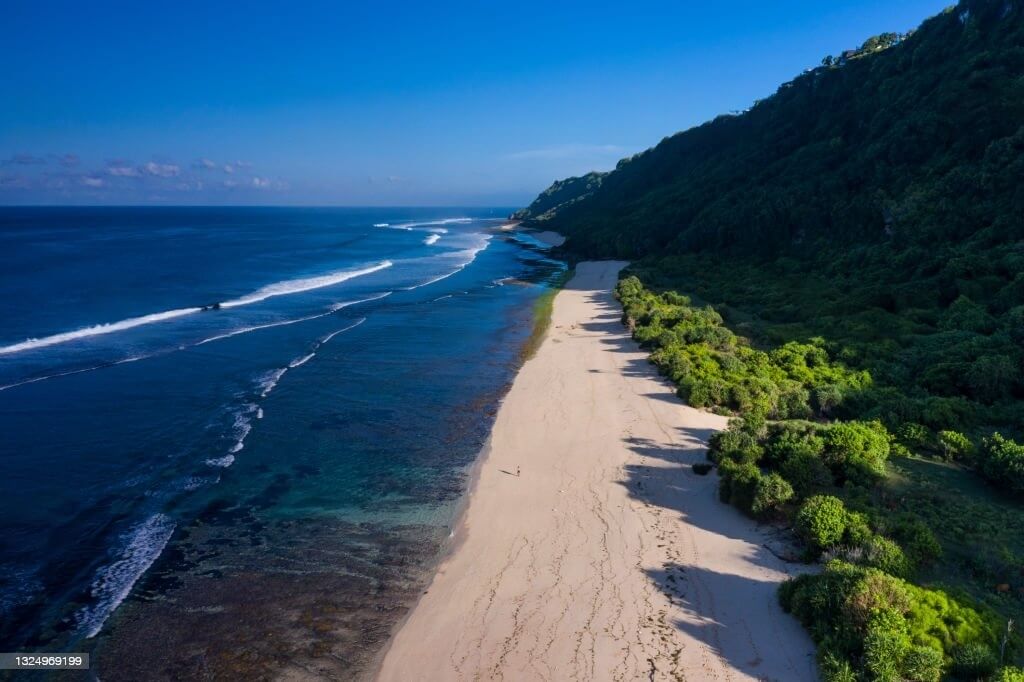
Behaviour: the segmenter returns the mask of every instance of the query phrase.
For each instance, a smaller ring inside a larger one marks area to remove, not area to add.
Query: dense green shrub
[[[973,446],[970,440],[963,434],[955,431],[947,430],[943,430],[938,433],[937,438],[940,451],[947,460],[969,460],[973,452]]]
[[[1024,669],[1013,667],[1002,667],[992,678],[992,682],[1024,682]]]
[[[956,648],[952,653],[952,662],[951,671],[953,675],[962,680],[969,681],[984,679],[994,674],[998,667],[998,660],[991,647],[978,643],[966,643]]]
[[[877,568],[891,575],[904,578],[909,577],[912,571],[910,562],[904,553],[903,549],[896,542],[879,535],[873,535],[863,545],[864,558],[862,562],[866,565]]]
[[[719,464],[719,496],[722,501],[733,505],[748,514],[752,513],[753,502],[762,476],[760,471],[756,465],[748,463],[738,463],[729,459],[723,459]]]
[[[791,485],[797,498],[802,499],[826,489],[832,484],[832,476],[830,471],[818,455],[804,452],[791,455],[781,464],[780,473]]]
[[[824,433],[824,444],[823,457],[839,480],[865,485],[873,483],[885,476],[885,464],[888,458],[890,449],[890,438],[886,428],[879,422],[842,422],[831,425]]]
[[[671,292],[656,294],[644,288],[636,277],[627,277],[619,283],[615,292],[624,307],[623,319],[631,328],[635,339],[643,346],[652,350],[651,361],[676,384],[679,396],[695,407],[720,407],[779,418],[802,418],[831,412],[841,404],[845,393],[866,389],[872,383],[867,372],[855,372],[830,359],[821,338],[807,343],[790,342],[768,352],[755,349],[724,326],[721,314],[709,307],[695,307],[687,297]]]
[[[863,649],[863,660],[865,668],[871,675],[872,679],[882,682],[899,682],[905,661],[911,649],[908,624],[902,613],[891,606],[874,609],[869,618],[864,638]]]
[[[989,438],[984,439],[982,448],[979,454],[979,468],[982,474],[997,486],[1018,494],[1024,493],[1024,446],[1013,441],[1002,437],[999,433],[995,433]]]
[[[778,514],[783,505],[793,498],[794,494],[793,488],[783,477],[776,473],[772,473],[760,477],[756,484],[750,511],[759,518],[768,518]]]
[[[739,463],[756,464],[761,458],[763,451],[756,438],[745,431],[738,428],[732,428],[716,433],[710,439],[708,451],[708,458],[717,463],[723,458],[727,458]]]
[[[794,527],[797,533],[813,551],[820,552],[841,542],[847,525],[848,514],[842,501],[832,496],[815,496],[806,500],[799,510],[795,518]]]
[[[868,672],[866,679],[900,680],[905,679],[935,681],[937,668],[945,660],[962,661],[963,665],[983,665],[993,661],[989,674],[995,669],[994,655],[999,627],[998,619],[988,612],[980,612],[965,606],[941,591],[921,588],[875,569],[834,561],[829,563],[821,574],[802,576],[784,583],[779,593],[782,606],[804,624],[817,644],[822,667],[843,670],[839,663],[845,661],[852,670]]]
[[[924,646],[915,646],[908,652],[903,660],[902,673],[905,679],[911,682],[937,682],[941,679],[944,663],[943,653],[935,648]]]

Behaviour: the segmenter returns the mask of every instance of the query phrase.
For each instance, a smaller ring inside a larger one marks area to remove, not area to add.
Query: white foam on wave
[[[207,459],[205,463],[209,466],[217,468],[228,468],[234,463],[235,459],[234,454],[228,454],[221,457]]]
[[[320,318],[329,315],[336,311],[332,309],[327,312],[311,316],[260,325],[245,327],[233,330],[204,339],[193,345],[197,346],[202,345],[216,341],[264,329],[290,325],[311,320]],[[188,347],[184,345],[182,348]]]
[[[315,356],[315,353],[310,353],[300,358],[298,358],[290,362],[288,366],[291,369],[299,367],[307,362]]]
[[[234,412],[234,419],[231,429],[231,436],[233,443],[226,455],[207,459],[205,463],[209,466],[219,468],[226,468],[231,466],[235,460],[234,455],[244,448],[245,440],[252,430],[252,423],[254,416],[257,420],[262,417],[262,410],[256,403],[247,403]]]
[[[219,468],[229,468],[235,461],[235,454],[244,449],[246,439],[253,429],[253,419],[262,419],[264,415],[263,407],[251,401],[236,411],[232,429],[233,444],[226,455],[207,459],[205,463],[209,466]],[[339,334],[355,328],[366,321],[365,317],[352,324],[329,334],[316,342],[310,352],[291,361],[287,366],[273,369],[258,376],[256,384],[260,399],[266,398],[274,389],[287,372],[303,365],[313,358],[320,347]]]
[[[88,639],[99,633],[107,619],[129,594],[136,581],[152,564],[164,549],[175,529],[175,523],[167,516],[158,512],[123,535],[124,546],[116,560],[98,571],[91,585],[90,591],[95,603],[80,610],[75,617],[78,629]]]
[[[260,394],[261,399],[267,397],[287,371],[287,367],[275,369],[265,373],[261,378],[259,382]]]
[[[373,227],[380,228],[385,228],[390,226],[389,223],[375,223],[374,225],[373,223]]]
[[[432,245],[436,243],[440,238],[440,234],[431,234],[425,238],[423,243],[426,245]]]
[[[56,345],[84,338],[113,333],[206,311],[205,307],[191,307],[155,313],[127,319],[112,323],[101,324],[39,338],[31,338],[21,342],[0,347],[0,355],[9,354]],[[393,266],[392,261],[383,261],[374,265],[358,269],[342,270],[312,277],[281,281],[261,288],[251,294],[221,303],[220,307],[236,307],[253,304],[273,297],[294,294],[334,285]]]
[[[474,261],[479,253],[485,250],[490,245],[491,235],[480,235],[480,242],[475,246],[434,257],[441,259],[454,261],[456,264],[453,270],[418,284],[405,288],[406,291],[417,289],[437,282],[443,280],[456,274],[464,269]]]
[[[223,339],[263,329],[289,325],[324,317],[344,308],[361,303],[382,299],[393,293],[389,291],[374,297],[334,304],[328,312],[296,319],[242,328],[204,339],[192,345],[197,346]],[[32,378],[6,385],[0,386],[0,392],[10,389],[51,379],[69,376],[93,371],[162,355],[169,351],[161,351],[152,354],[135,356],[112,362]],[[365,317],[355,324],[333,333],[326,338],[328,339],[339,333],[346,331],[364,322]],[[192,346],[186,345],[178,346],[176,350],[184,350]],[[325,338],[321,343],[327,342]]]
[[[322,338],[319,343],[319,346],[322,346],[339,334],[350,330],[360,325],[365,322],[367,318],[364,317],[353,324],[344,328],[331,333]]]
[[[31,338],[22,342],[0,347],[0,355],[10,354],[28,350],[46,347],[88,337],[107,334],[180,317],[201,311],[201,308],[185,308],[157,313],[126,319],[118,322],[96,325],[40,338]]]
[[[399,229],[406,229],[418,227],[435,226],[440,226],[452,224],[465,224],[473,222],[473,218],[457,217],[459,218],[449,218],[430,221],[407,222],[392,226]]]
[[[392,262],[386,260],[369,267],[353,270],[343,270],[313,277],[282,281],[262,288],[246,296],[221,303],[221,307],[235,307],[252,304],[273,297],[303,292],[338,284],[354,278],[373,273],[392,266]]]
[[[344,308],[357,304],[379,300],[389,296],[394,292],[388,291],[381,294],[363,299],[338,303],[331,306],[331,312],[335,312]]]

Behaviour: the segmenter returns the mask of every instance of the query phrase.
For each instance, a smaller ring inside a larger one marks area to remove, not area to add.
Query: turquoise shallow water
[[[452,524],[469,469],[486,438],[497,403],[516,369],[522,344],[530,332],[532,303],[563,267],[530,238],[498,231],[504,210],[457,209],[0,209],[0,427],[5,435],[0,447],[0,649],[92,650],[103,679],[188,678],[314,669],[336,679],[364,672],[426,579]]]

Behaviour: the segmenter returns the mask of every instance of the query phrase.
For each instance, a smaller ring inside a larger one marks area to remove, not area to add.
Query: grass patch
[[[521,352],[521,361],[525,362],[533,357],[539,349],[550,327],[555,296],[575,274],[574,268],[569,268],[553,278],[548,287],[535,301],[533,311],[533,329]]]
[[[956,465],[918,457],[903,457],[890,461],[890,475],[882,486],[883,503],[895,510],[912,513],[922,518],[934,532],[943,548],[942,558],[919,578],[921,583],[946,585],[962,591],[1018,623],[1024,622],[1024,505],[989,487],[974,473]]]

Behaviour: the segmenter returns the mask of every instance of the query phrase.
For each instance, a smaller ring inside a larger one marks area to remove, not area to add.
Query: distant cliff
[[[573,177],[557,181],[542,193],[527,207],[512,214],[511,218],[517,220],[528,220],[543,221],[549,219],[571,204],[585,199],[593,194],[600,186],[603,179],[608,173],[593,172],[581,177]]]

